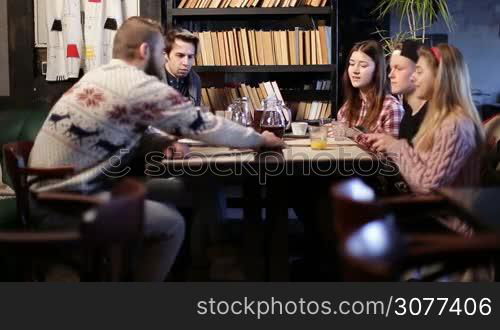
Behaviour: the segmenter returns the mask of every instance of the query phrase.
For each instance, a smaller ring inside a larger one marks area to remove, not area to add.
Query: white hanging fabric
[[[118,29],[121,25],[128,10],[128,0],[46,0],[46,23],[48,31],[47,58],[47,70],[46,81],[62,81],[71,78],[78,78],[81,66],[87,72],[101,65],[106,64],[112,59],[112,51],[114,38]],[[82,24],[82,10],[84,14],[83,27]]]
[[[114,37],[118,29],[123,22],[123,0],[84,0],[85,21],[84,25],[86,57],[85,64],[85,72],[89,71],[103,64],[107,64],[112,58],[112,50]]]
[[[85,73],[101,65],[103,60],[102,57],[102,47],[104,19],[104,0],[84,0],[84,6],[83,4],[84,14],[85,58],[85,67],[84,65]]]
[[[82,52],[83,40],[81,18],[81,0],[65,0],[64,5],[62,21],[63,25],[63,33],[65,48],[67,74],[68,78],[78,78],[81,65]]]
[[[46,81],[62,81],[71,78],[78,78],[82,55],[82,46],[83,42],[82,33],[80,0],[52,0],[46,2],[46,19],[48,34],[47,57],[47,70]]]
[[[103,48],[103,64],[109,63],[112,58],[112,51],[114,38],[116,34],[117,30],[123,22],[123,13],[122,0],[105,0],[105,9],[104,14],[105,18],[104,25]]]
[[[65,55],[62,20],[63,12],[64,0],[54,0],[46,2],[46,20],[48,35],[47,58],[47,68],[46,81],[62,81],[67,79],[67,74],[65,62]]]

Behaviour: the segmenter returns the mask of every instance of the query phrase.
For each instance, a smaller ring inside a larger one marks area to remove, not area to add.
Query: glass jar
[[[240,99],[236,100],[236,101],[232,106],[232,111],[231,120],[243,126],[247,127],[251,127],[253,123],[252,116],[251,112],[250,112],[248,104],[248,100],[245,96]]]

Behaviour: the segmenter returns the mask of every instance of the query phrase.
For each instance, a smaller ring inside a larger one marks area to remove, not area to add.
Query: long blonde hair
[[[423,46],[419,51],[419,56],[425,58],[435,71],[435,80],[433,94],[429,103],[428,111],[417,134],[414,139],[414,144],[418,150],[427,151],[431,149],[434,142],[435,133],[439,130],[444,120],[450,116],[459,116],[468,118],[472,120],[476,129],[476,142],[479,147],[484,140],[484,133],[479,115],[472,98],[470,86],[470,80],[469,71],[462,54],[456,47],[445,44],[440,44],[432,49]]]

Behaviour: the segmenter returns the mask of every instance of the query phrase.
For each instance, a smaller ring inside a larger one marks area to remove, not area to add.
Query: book
[[[278,99],[278,100],[282,100],[280,101],[284,102],[282,95],[276,81],[272,81],[274,82],[271,82],[272,87],[274,91],[274,93]]]
[[[264,82],[264,86],[266,91],[267,97],[271,96],[272,95],[277,95],[274,92],[272,85],[270,82]]]
[[[223,32],[215,32],[217,37],[218,48],[220,57],[220,65],[224,65],[223,66],[227,65],[225,49],[225,45],[223,36]]]
[[[227,65],[235,65],[233,61],[234,61],[234,51],[232,50],[230,50],[229,32],[228,31],[224,31],[223,34],[223,38],[225,46],[226,54],[226,61]]]
[[[220,50],[219,46],[216,32],[210,32],[211,41],[212,49],[213,49],[214,65],[220,66],[221,65]]]
[[[326,31],[326,27],[324,26],[319,26],[319,33],[320,41],[322,56],[322,64],[330,64],[329,57],[327,39]]]
[[[271,31],[272,33],[272,39],[275,58],[275,64],[278,65],[283,65],[283,62],[281,48],[282,46],[281,41],[281,37],[279,31]]]
[[[255,35],[256,35],[255,30],[249,30],[248,33],[248,37],[250,49],[250,55],[251,65],[259,65],[258,57],[257,52],[256,39]]]
[[[317,64],[317,56],[316,58],[317,50],[316,39],[314,31],[315,30],[311,30],[307,32],[310,36],[311,46],[311,60],[310,64],[315,65]]]
[[[184,8],[184,6],[187,2],[187,0],[181,0],[181,1],[177,7],[178,8]]]
[[[306,64],[305,61],[304,54],[305,56],[304,37],[304,32],[297,29],[296,27],[296,33],[298,33],[298,49],[299,65],[303,65]]]
[[[202,56],[202,48],[201,43],[200,36],[198,32],[194,32],[194,34],[200,41],[198,45],[198,47],[195,60],[195,64],[198,65],[203,65]]]
[[[310,35],[309,31],[303,31],[304,33],[305,39],[304,44],[305,42],[305,48],[304,46],[305,52],[305,60],[304,65],[308,65],[312,64],[311,53],[311,33]]]
[[[245,61],[245,65],[252,65],[252,63],[250,57],[249,43],[247,31],[244,27],[240,30],[241,36],[240,44],[241,43],[243,47],[242,46],[243,49]]]
[[[274,53],[273,49],[274,49],[272,41],[272,35],[270,31],[265,31],[262,33],[263,41],[263,49],[264,55],[265,65],[273,65],[275,64]]]
[[[281,52],[282,64],[285,65],[289,65],[289,61],[288,44],[288,35],[287,31],[279,31],[281,46]]]
[[[207,48],[205,44],[205,35],[204,37],[205,32],[200,32],[199,35],[199,51],[201,54],[201,62],[197,65],[208,65],[208,60],[206,52]]]
[[[210,101],[207,90],[206,88],[202,88],[201,92],[202,100],[202,104],[211,108],[212,110],[213,108],[213,107],[210,103]]]
[[[315,40],[316,38],[317,53],[316,51],[317,64],[324,64],[323,61],[321,46],[322,47],[320,40],[319,30],[314,30]]]

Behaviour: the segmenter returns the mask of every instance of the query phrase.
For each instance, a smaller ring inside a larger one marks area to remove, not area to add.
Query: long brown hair
[[[480,147],[484,139],[484,134],[480,118],[477,110],[474,104],[471,93],[469,70],[461,52],[456,47],[446,44],[439,44],[433,52],[430,48],[424,47],[419,50],[419,56],[424,58],[433,67],[436,74],[433,93],[430,101],[428,110],[420,128],[414,139],[416,148],[423,151],[427,151],[431,149],[434,142],[434,136],[445,119],[451,116],[460,116],[472,120],[476,129],[476,142]],[[434,53],[438,51],[439,61]]]
[[[364,53],[370,57],[375,63],[375,69],[367,97],[367,114],[361,125],[368,129],[375,124],[381,112],[387,91],[386,68],[386,63],[383,49],[378,42],[371,40],[356,43],[351,50],[348,57],[348,61],[356,50]],[[343,76],[343,87],[345,99],[346,115],[347,120],[350,125],[355,125],[359,118],[362,100],[359,89],[352,86],[349,76],[349,63],[345,69]]]

